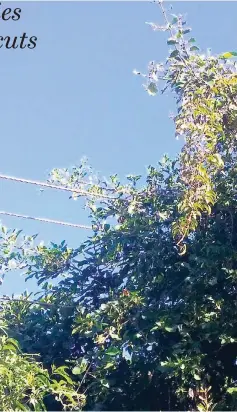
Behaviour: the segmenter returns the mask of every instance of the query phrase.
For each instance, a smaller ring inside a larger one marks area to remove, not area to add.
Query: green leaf
[[[112,362],[108,362],[104,367],[104,369],[108,369],[114,366],[114,363]]]
[[[77,366],[73,368],[72,373],[75,375],[80,375],[82,373],[81,368],[80,366]]]
[[[73,382],[65,370],[65,369],[69,369],[68,368],[67,366],[62,366],[55,369],[54,368],[53,374],[58,375],[64,378],[64,380],[68,382],[69,384],[73,384]]]
[[[120,352],[120,350],[118,348],[114,347],[110,347],[105,353],[107,354],[105,355],[114,356],[115,356],[119,354]]]
[[[203,406],[200,402],[197,406],[197,410],[201,412],[206,410],[204,404]]]
[[[179,51],[177,50],[173,50],[175,51],[172,51],[169,57],[172,58],[174,58],[178,56],[179,55]]]
[[[165,330],[168,332],[173,332],[176,330],[172,327],[165,327]]]
[[[191,43],[195,43],[196,42],[195,37],[194,39],[193,37],[189,39],[188,42]]]
[[[184,30],[183,33],[183,34],[187,34],[188,33],[192,31],[190,30],[192,29],[188,28]]]
[[[223,167],[224,165],[224,163],[219,153],[217,153],[213,155],[213,158],[214,162],[215,162],[219,165],[217,166]]]
[[[43,384],[48,385],[50,382],[49,378],[44,374],[42,373],[41,373],[37,374],[38,379],[43,383]]]
[[[111,338],[118,340],[122,340],[121,339],[118,335],[114,333],[110,333]]]
[[[11,338],[7,339],[6,344],[4,344],[3,349],[3,350],[7,350],[17,352],[19,350],[19,346],[17,341],[14,339]]]
[[[194,375],[194,379],[198,381],[202,380],[201,379],[199,375],[195,374]]]
[[[148,94],[152,96],[155,96],[157,94],[158,90],[156,84],[153,82],[151,82],[148,87],[147,90]]]
[[[173,25],[177,23],[178,21],[178,17],[176,15],[172,14],[173,19],[171,23]]]
[[[231,394],[237,392],[237,387],[231,387],[227,389],[227,392]]]
[[[73,374],[78,375],[79,375],[85,372],[88,366],[88,361],[86,359],[82,358],[79,365],[75,366],[72,371]]]
[[[22,403],[17,400],[15,402],[15,407],[16,405],[18,409],[24,411],[28,410]]]
[[[173,45],[178,44],[178,41],[177,40],[173,38],[169,38],[167,41],[168,46],[169,45]]]
[[[149,331],[151,332],[159,329],[159,326],[156,326],[154,327]]]
[[[109,388],[109,382],[105,379],[101,379],[100,381],[101,385],[107,388]]]
[[[192,51],[200,50],[199,49],[199,47],[195,46],[193,46],[189,49]]]
[[[234,57],[236,57],[237,56],[237,52],[231,51],[233,52],[226,52],[219,57],[222,59],[228,59]]]

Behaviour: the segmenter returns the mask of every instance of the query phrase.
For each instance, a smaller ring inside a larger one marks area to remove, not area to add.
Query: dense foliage
[[[52,367],[52,370],[50,371],[43,367],[41,363],[37,361],[35,355],[25,354],[21,352],[16,340],[8,337],[5,330],[3,321],[2,323],[0,341],[0,403],[2,410],[46,410],[47,399],[58,408],[66,410],[77,410],[81,408],[85,401],[85,397],[75,391],[75,384],[70,378],[65,367],[58,368]],[[56,379],[60,376],[60,382]]]
[[[13,409],[22,404],[25,408],[55,410],[55,402],[61,401],[63,408],[93,410],[234,410],[237,406],[237,299],[237,272],[236,149],[237,80],[236,65],[231,60],[237,53],[228,51],[220,56],[202,55],[181,16],[173,15],[170,23],[162,3],[158,2],[165,20],[164,27],[149,23],[153,29],[169,32],[168,44],[172,48],[165,64],[150,62],[147,75],[136,72],[146,79],[145,89],[154,96],[163,83],[163,91],[175,93],[177,100],[177,114],[174,118],[177,136],[184,136],[184,147],[175,161],[164,157],[157,167],[149,167],[144,185],[140,176],[128,176],[126,184],[122,184],[116,175],[104,182],[85,162],[71,170],[53,170],[49,180],[54,183],[83,190],[92,225],[92,235],[77,249],[72,249],[64,242],[48,246],[34,244],[34,237],[24,237],[18,232],[2,228],[1,243],[1,271],[5,274],[12,269],[24,269],[26,279],[34,277],[38,281],[39,293],[34,297],[24,294],[18,298],[2,298],[2,318],[7,327],[8,338],[14,348],[18,340],[22,353],[10,347],[11,355],[4,350],[7,340],[3,337],[0,353],[1,382],[0,407]],[[30,354],[38,354],[37,362]]]

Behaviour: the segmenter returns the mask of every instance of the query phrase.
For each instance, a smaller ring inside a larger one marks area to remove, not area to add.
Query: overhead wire
[[[51,223],[56,224],[73,227],[82,229],[91,230],[92,230],[92,227],[90,226],[85,225],[81,224],[76,224],[68,222],[60,221],[44,218],[34,217],[26,215],[19,214],[5,211],[0,211],[0,215],[4,215],[14,217],[26,219],[43,222],[46,223]]]
[[[18,182],[19,183],[24,183],[43,187],[56,189],[57,190],[66,191],[74,193],[78,193],[79,195],[86,196],[109,199],[112,200],[116,200],[116,198],[112,196],[106,194],[100,193],[94,193],[86,190],[74,188],[71,188],[63,186],[53,184],[29,179],[19,178],[2,174],[0,174],[0,179]],[[80,181],[80,183],[85,184],[90,184],[92,183],[84,182]]]
[[[82,196],[88,196],[97,198],[102,199],[117,200],[118,198],[109,195],[102,193],[94,193],[87,190],[80,189],[67,187],[49,183],[30,179],[20,178],[3,174],[0,174],[0,179],[4,180],[13,181],[19,183],[23,183],[58,190],[70,192],[78,194]],[[38,221],[46,223],[50,223],[73,227],[82,229],[91,230],[93,227],[81,224],[77,224],[49,219],[30,216],[11,212],[4,211],[0,211],[0,215],[4,215],[14,217]],[[90,182],[88,182],[81,180],[77,182],[85,185],[94,185]],[[127,200],[123,198],[119,198],[122,202]]]
[[[71,192],[74,193],[78,193],[79,195],[86,196],[115,200],[117,198],[104,194],[94,193],[88,192],[90,191],[75,188],[71,188],[44,182],[21,178],[16,177],[3,174],[0,174],[0,179],[5,180],[34,185],[58,190]],[[38,221],[46,223],[50,223],[73,227],[82,229],[91,230],[93,227],[81,224],[77,224],[49,219],[30,216],[16,213],[4,211],[0,211],[0,215],[2,215],[14,217],[31,220]],[[82,184],[90,185],[93,183],[80,181],[78,182]]]

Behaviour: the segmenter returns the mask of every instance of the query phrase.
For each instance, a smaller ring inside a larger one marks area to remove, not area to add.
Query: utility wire
[[[0,174],[0,179],[8,180],[12,181],[34,185],[48,188],[52,188],[57,190],[73,192],[73,193],[77,193],[83,196],[88,196],[102,198],[114,200],[116,200],[116,198],[105,194],[93,193],[90,192],[86,190],[78,189],[74,188],[74,189],[62,186],[60,186],[48,183],[21,178]],[[80,182],[84,184],[90,184],[85,182]]]
[[[91,230],[93,229],[91,228],[93,227],[80,224],[75,224],[67,222],[54,220],[43,218],[39,218],[25,215],[8,212],[4,211],[0,211],[0,215],[4,215],[8,216],[21,218],[26,219],[43,222],[48,223],[58,224],[61,225],[73,227],[82,229]]]

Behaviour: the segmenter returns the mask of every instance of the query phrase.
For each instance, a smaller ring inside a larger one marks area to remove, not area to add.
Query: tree
[[[33,239],[23,238],[19,244],[20,233],[8,232],[2,235],[2,262],[5,272],[14,265],[25,269],[27,278],[35,276],[41,289],[37,302],[29,303],[29,296],[24,295],[18,300],[4,300],[3,313],[10,337],[17,338],[25,353],[38,352],[43,366],[49,370],[52,364],[61,367],[66,363],[71,369],[70,382],[78,383],[81,396],[86,396],[85,410],[124,410],[232,410],[236,409],[237,307],[236,302],[237,248],[236,177],[236,102],[237,86],[236,63],[229,60],[237,54],[230,51],[219,56],[201,55],[195,41],[181,16],[173,16],[170,23],[163,5],[159,2],[165,21],[164,27],[151,24],[153,29],[169,32],[168,45],[174,47],[165,64],[150,63],[145,86],[150,95],[157,94],[160,82],[164,84],[162,91],[171,90],[177,96],[176,134],[185,136],[185,143],[179,156],[174,160],[164,157],[157,167],[149,167],[145,185],[141,185],[141,176],[130,176],[124,186],[115,175],[105,182],[98,175],[90,188],[85,184],[87,176],[95,173],[84,163],[70,170],[53,170],[49,180],[59,185],[65,177],[69,188],[87,190],[86,204],[92,221],[93,234],[76,250],[69,248],[65,241],[48,247],[32,244]]]
[[[5,330],[3,322],[1,320],[0,353],[0,406],[2,410],[46,410],[46,404],[45,399],[48,398],[55,407],[60,407],[65,410],[78,409],[84,404],[84,399],[83,395],[77,393],[75,389],[75,385],[64,368],[52,368],[51,374],[36,360],[36,356],[22,354],[17,343],[14,339],[8,337]],[[61,380],[58,383],[57,376],[60,376]]]

